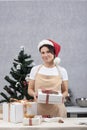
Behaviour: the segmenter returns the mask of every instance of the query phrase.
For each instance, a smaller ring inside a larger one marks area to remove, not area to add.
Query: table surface
[[[19,129],[24,130],[44,130],[42,129],[49,130],[51,129],[56,130],[74,130],[72,129],[77,130],[87,130],[87,118],[63,118],[64,123],[54,122],[43,122],[39,125],[31,126],[25,126],[21,123],[16,124],[14,123],[9,122],[1,120],[0,121],[0,130],[10,130],[8,129],[17,130],[21,130]],[[84,124],[79,124],[81,123],[86,123]]]
[[[31,126],[24,126],[23,123],[19,123],[17,124],[5,121],[2,120],[2,114],[0,114],[0,130],[45,130],[43,129],[48,130],[74,130],[72,129],[77,130],[87,130],[87,119],[86,117],[82,118],[63,118],[64,123],[52,122],[43,122],[39,125]],[[87,108],[83,108],[75,106],[70,107],[72,106],[68,107],[67,108],[67,112],[72,112],[70,113],[75,112],[73,113],[77,112],[75,113],[81,112],[85,112],[83,111],[87,112]],[[80,124],[81,123],[83,124]]]
[[[66,107],[67,111],[67,113],[87,113],[87,107],[83,107],[75,106],[71,106],[69,107],[70,106]]]

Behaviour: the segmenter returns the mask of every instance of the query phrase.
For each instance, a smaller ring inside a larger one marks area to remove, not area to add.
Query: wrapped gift
[[[0,104],[0,114],[2,114],[2,104]]]
[[[22,122],[24,117],[26,117],[24,116],[28,114],[31,115],[36,115],[37,113],[37,103],[36,102],[32,102],[21,100],[22,101],[18,100],[20,101],[17,100],[17,101],[9,103],[3,103],[3,120],[12,122],[17,123]]]
[[[38,91],[38,103],[42,103],[51,104],[57,104],[62,103],[62,94],[59,92],[57,92],[53,91],[55,92],[48,90],[44,90],[44,91],[40,89]]]
[[[10,108],[10,122],[17,123],[24,121],[23,120],[24,115],[23,110],[23,104],[22,103],[14,102],[16,103],[11,103]]]
[[[33,115],[37,115],[37,103],[35,102],[29,102],[29,105],[25,106],[26,112],[26,114]],[[26,108],[27,106],[27,110]]]
[[[6,121],[10,121],[10,103],[3,103],[2,107],[4,108],[2,108],[3,114],[3,120]]]
[[[24,115],[23,110],[23,104],[16,102],[12,103],[3,103],[3,120],[5,121],[19,123],[17,122],[22,122],[23,120]]]
[[[22,100],[20,103],[16,102],[17,103],[12,103],[10,109],[10,121],[16,123],[22,122],[24,117],[28,115],[31,115],[32,116],[37,114],[37,103],[36,102],[32,102],[24,101]]]
[[[26,116],[23,120],[23,125],[28,125],[32,126],[33,125],[37,125],[41,124],[42,120],[42,117],[40,116],[35,116],[32,118],[30,117],[26,118]]]

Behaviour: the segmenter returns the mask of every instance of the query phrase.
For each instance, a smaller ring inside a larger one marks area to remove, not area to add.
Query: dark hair
[[[41,51],[41,48],[45,46],[46,47],[48,48],[50,53],[52,53],[55,57],[55,50],[53,46],[46,44],[42,46],[39,48],[39,51]]]

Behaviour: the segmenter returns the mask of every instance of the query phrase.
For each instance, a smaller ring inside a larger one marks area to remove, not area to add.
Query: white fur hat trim
[[[41,46],[45,45],[49,45],[54,46],[52,42],[48,40],[42,40],[38,45],[38,50],[39,50]]]

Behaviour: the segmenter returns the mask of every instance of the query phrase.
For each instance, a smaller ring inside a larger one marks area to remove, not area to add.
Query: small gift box
[[[26,101],[21,100],[20,103],[16,102],[17,103],[12,103],[10,109],[10,121],[16,123],[22,122],[24,117],[28,115],[28,114],[31,115],[36,115],[37,113],[37,103],[36,102],[32,102]]]
[[[10,122],[17,123],[19,123],[23,121],[24,114],[23,111],[23,104],[21,103],[19,103],[15,102],[17,103],[12,103],[10,106]]]
[[[42,120],[42,116],[33,116],[35,117],[28,116],[28,119],[26,116],[23,120],[23,125],[27,125],[32,126],[33,125],[37,125],[41,124]]]
[[[10,103],[3,103],[2,107],[3,107],[2,109],[3,113],[2,115],[4,116],[2,116],[4,121],[10,121]]]
[[[29,102],[29,106],[27,106],[27,112],[26,113],[30,115],[37,115],[37,103],[35,102]]]
[[[24,115],[24,111],[25,113],[24,108],[25,108],[23,104],[19,102],[12,102],[8,103],[3,103],[3,120],[5,121],[18,123],[16,122],[22,122]]]
[[[23,121],[24,113],[24,107],[22,103],[16,102],[11,103],[13,102],[9,103],[3,103],[3,120],[6,121],[11,122],[18,123]]]
[[[51,90],[43,90],[39,89],[38,92],[38,103],[42,103],[51,104],[55,104],[62,103],[62,94],[60,92],[56,92]]]
[[[7,103],[3,103],[3,120],[8,121],[15,123],[18,123],[23,121],[24,116],[28,114],[32,115],[36,115],[37,113],[37,103],[35,102],[31,102],[24,100],[15,100],[17,99],[13,100],[16,102]]]

